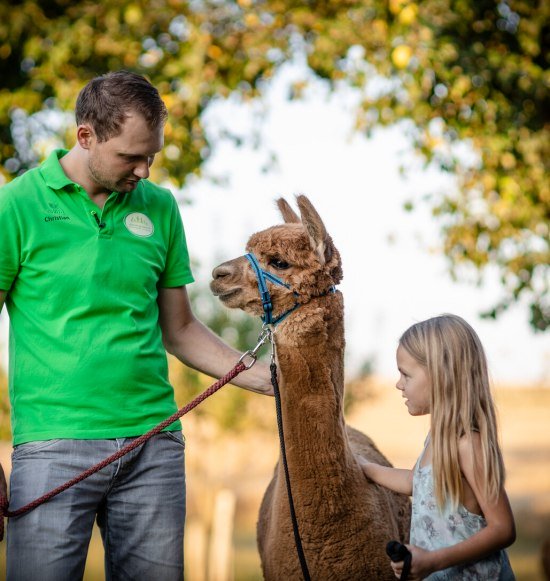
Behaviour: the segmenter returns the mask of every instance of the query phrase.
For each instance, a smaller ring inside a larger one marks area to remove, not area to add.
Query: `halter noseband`
[[[267,284],[268,281],[272,283],[277,284],[291,290],[290,285],[286,283],[276,276],[269,272],[262,269],[256,257],[253,253],[244,254],[250,263],[257,279],[258,287],[264,313],[261,320],[267,325],[271,325],[275,326],[301,305],[296,301],[292,307],[277,317],[273,319],[273,306]],[[335,286],[332,285],[325,294],[336,292]],[[300,295],[293,290],[295,297]]]
[[[275,325],[279,322],[299,306],[297,301],[293,307],[275,319],[273,317],[273,306],[267,284],[268,281],[290,289],[289,285],[276,276],[261,268],[257,259],[253,253],[249,253],[244,256],[249,260],[256,277],[261,300],[264,313],[262,317],[264,324]],[[297,293],[293,293],[297,296]]]

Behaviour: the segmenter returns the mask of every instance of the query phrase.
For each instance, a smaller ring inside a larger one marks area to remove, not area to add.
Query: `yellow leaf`
[[[134,5],[129,5],[126,9],[124,13],[124,19],[127,24],[131,25],[135,25],[139,23],[142,19],[143,15],[141,10],[138,6]]]
[[[244,22],[247,27],[254,27],[258,25],[260,21],[258,17],[255,13],[247,13],[244,18]]]
[[[410,46],[406,45],[398,45],[392,52],[391,58],[393,63],[397,68],[402,69],[406,68],[409,63],[412,56],[412,50]]]
[[[516,159],[515,157],[512,153],[508,152],[504,152],[500,159],[500,162],[502,166],[505,170],[509,170],[513,169],[516,165]]]
[[[211,59],[215,60],[219,59],[222,55],[223,54],[221,48],[215,45],[210,45],[207,50],[207,54]]]
[[[0,58],[2,59],[6,59],[10,56],[11,52],[11,46],[7,43],[0,46]]]
[[[418,12],[418,5],[414,3],[404,7],[400,12],[398,16],[399,22],[405,25],[409,25],[413,24],[416,20]]]
[[[389,8],[392,13],[396,15],[408,4],[409,0],[389,0]]]

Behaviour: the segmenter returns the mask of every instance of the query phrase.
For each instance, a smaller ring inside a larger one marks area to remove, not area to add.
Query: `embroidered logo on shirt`
[[[127,215],[124,220],[124,224],[131,233],[139,237],[150,237],[154,232],[154,226],[149,217],[142,213],[136,212]]]
[[[47,222],[67,220],[70,220],[70,217],[66,215],[64,211],[58,204],[49,201],[47,211],[50,215],[45,216],[44,221]]]

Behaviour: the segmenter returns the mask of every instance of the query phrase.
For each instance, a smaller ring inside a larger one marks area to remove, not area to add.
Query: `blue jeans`
[[[184,443],[181,432],[163,432],[112,464],[27,514],[9,520],[7,531],[7,580],[12,581],[71,581],[82,579],[93,523],[96,518],[101,531],[105,550],[106,580],[180,581],[183,577],[183,536],[185,516],[185,488]],[[15,447],[12,457],[12,471],[10,479],[10,509],[14,510],[69,480],[76,475],[115,452],[130,442],[132,438],[106,440],[54,440],[33,442]]]

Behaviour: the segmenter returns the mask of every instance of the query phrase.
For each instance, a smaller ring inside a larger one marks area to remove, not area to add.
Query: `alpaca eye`
[[[276,269],[280,270],[284,270],[289,268],[290,266],[288,263],[283,260],[275,258],[269,260],[268,264]]]

